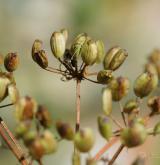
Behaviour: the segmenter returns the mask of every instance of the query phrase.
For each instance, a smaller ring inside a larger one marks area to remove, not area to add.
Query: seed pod
[[[133,112],[137,112],[135,113],[139,112],[138,108],[139,106],[137,101],[133,100],[128,100],[124,106],[123,111],[125,113],[129,114]]]
[[[51,37],[50,42],[51,48],[53,55],[57,58],[61,58],[64,54],[66,46],[66,39],[65,39],[63,34],[59,32],[54,32]]]
[[[137,118],[137,113],[135,112],[133,112],[129,114],[128,117],[128,125],[131,126],[137,123],[142,124],[144,127],[146,124],[146,120],[144,118],[138,117]]]
[[[5,56],[4,60],[4,64],[5,68],[8,72],[12,72],[16,70],[19,64],[19,58],[17,54],[18,53],[9,53]]]
[[[18,89],[17,89],[15,84],[10,84],[8,87],[8,93],[10,97],[12,103],[16,103],[19,99],[19,93]]]
[[[111,114],[112,110],[112,94],[110,89],[106,88],[105,87],[102,91],[102,107],[103,111],[105,114],[105,115],[109,116]]]
[[[8,87],[10,84],[14,84],[15,83],[13,78],[12,75],[5,73],[0,73],[0,102],[4,100],[8,95]]]
[[[62,139],[63,138],[67,140],[73,140],[74,134],[73,128],[70,126],[70,124],[58,121],[56,124],[56,127],[58,132]]]
[[[30,130],[26,132],[23,136],[23,140],[25,145],[28,146],[32,144],[37,137],[38,135],[37,136],[37,131],[33,130]]]
[[[147,132],[145,128],[142,124],[138,123],[133,124],[130,128],[126,128],[122,131],[121,136],[122,143],[126,146],[129,147],[129,148],[138,146],[144,143],[147,137]]]
[[[75,134],[74,140],[76,148],[81,152],[89,152],[93,146],[94,144],[94,136],[92,130],[89,128],[84,128],[86,129],[81,129],[80,131]]]
[[[97,55],[96,63],[99,63],[103,61],[105,53],[104,44],[102,41],[98,40],[96,41],[97,49],[98,52]]]
[[[103,137],[107,140],[109,140],[112,136],[112,128],[111,124],[109,120],[106,116],[99,116],[98,119],[98,125],[99,131],[102,136]]]
[[[66,42],[68,38],[68,30],[66,29],[61,29],[61,31],[60,31],[63,35],[65,39]]]
[[[108,84],[113,78],[112,71],[110,70],[102,70],[98,72],[97,78],[98,82],[104,84]]]
[[[55,152],[57,149],[58,145],[56,140],[53,135],[49,130],[45,130],[43,133],[42,137],[41,138],[41,143],[44,149],[45,154],[49,154]]]
[[[160,134],[160,122],[159,122],[155,125],[154,129],[153,133],[154,131],[154,135],[156,135]]]
[[[40,67],[44,69],[48,67],[48,59],[45,51],[43,50],[38,51],[40,52],[35,53],[34,57],[35,61]]]
[[[36,113],[36,117],[37,119],[44,128],[47,128],[51,126],[52,122],[51,116],[47,108],[41,105],[40,106],[39,104],[38,109]]]
[[[33,158],[33,159],[38,160],[40,160],[42,158],[45,153],[44,147],[43,146],[41,142],[41,139],[40,138],[36,138],[29,147],[29,151],[31,155]]]
[[[36,39],[33,44],[32,49],[32,57],[35,62],[36,60],[35,56],[40,50],[41,52],[42,48],[43,42],[41,40],[37,39]]]
[[[79,152],[74,152],[72,156],[72,165],[81,165],[81,161],[80,154]]]
[[[112,97],[113,101],[117,101],[121,100],[124,96],[126,96],[129,90],[129,86],[130,86],[128,78],[123,77],[119,77],[114,79],[108,84],[108,86],[112,93]]]
[[[104,58],[103,65],[104,65],[104,69],[109,70],[113,70],[113,71],[119,68],[123,63],[128,55],[128,52],[127,54],[126,50],[119,48],[121,47],[116,46],[114,47],[109,50]]]
[[[152,74],[157,74],[158,76],[158,73],[156,67],[153,63],[149,63],[145,65],[145,70],[143,71],[151,73]]]
[[[95,42],[91,40],[88,41],[84,44],[82,48],[82,52],[81,54],[83,62],[87,65],[93,65],[96,61],[98,50],[97,51],[97,46]]]
[[[158,76],[156,74],[152,74],[148,72],[144,73],[142,73],[136,80],[134,84],[134,91],[136,96],[142,98],[149,95],[157,86],[158,84]]]
[[[97,163],[94,159],[88,158],[86,161],[86,165],[97,165]]]
[[[152,97],[148,99],[148,103],[147,103],[151,110],[151,114],[153,115],[156,114],[160,114],[160,97],[159,96],[156,96]]]
[[[87,40],[87,34],[86,33],[82,33],[78,35],[75,39],[71,47],[71,52],[72,56],[76,56],[77,57],[81,56],[81,54],[82,48],[84,44]]]
[[[30,128],[31,125],[29,121],[24,121],[26,122],[19,122],[17,126],[16,125],[15,133],[17,138],[20,138],[24,136]]]
[[[148,62],[151,62],[155,64],[160,61],[160,50],[159,49],[155,49],[155,51],[154,49],[152,53],[151,51],[151,53],[148,60],[150,61]]]
[[[24,97],[20,99],[19,100],[16,105],[16,109],[15,113],[17,114],[15,114],[18,121],[30,120],[33,119],[37,110],[37,104],[34,99],[31,98],[27,96],[25,97]]]
[[[141,157],[140,157],[136,158],[136,160],[131,164],[134,165],[145,165],[145,159]]]

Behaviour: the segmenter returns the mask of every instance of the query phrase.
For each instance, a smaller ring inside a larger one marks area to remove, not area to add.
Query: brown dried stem
[[[14,105],[13,103],[11,103],[4,105],[0,106],[0,108],[2,108]]]

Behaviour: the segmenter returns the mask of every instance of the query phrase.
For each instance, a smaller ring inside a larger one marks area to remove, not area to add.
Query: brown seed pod
[[[6,69],[8,72],[12,72],[16,70],[19,64],[19,58],[17,53],[9,53],[5,56],[4,61],[4,65]]]
[[[148,99],[148,106],[149,106],[151,110],[151,114],[153,115],[156,114],[160,114],[160,97],[159,96],[155,96]]]
[[[47,108],[41,105],[40,106],[39,104],[38,109],[36,113],[36,117],[40,123],[44,128],[50,127],[52,123],[51,114],[49,112]]]

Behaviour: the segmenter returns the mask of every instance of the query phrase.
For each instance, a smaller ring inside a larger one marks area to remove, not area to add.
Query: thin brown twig
[[[113,137],[110,141],[97,152],[93,159],[97,161],[98,160],[100,159],[103,154],[117,142],[118,142],[119,138],[117,137]]]
[[[124,148],[124,145],[122,143],[112,158],[109,162],[108,165],[113,165],[113,164],[121,152]]]
[[[86,73],[86,76],[97,76],[98,72],[93,72],[91,73]]]
[[[97,84],[102,84],[100,83],[99,82],[88,78],[84,76],[83,77],[83,78],[89,81]]]
[[[120,101],[119,100],[119,105],[121,113],[122,118],[125,126],[127,126],[127,124],[126,119],[124,114],[122,105]]]
[[[60,71],[52,70],[48,68],[43,69],[49,72],[59,74],[64,75],[64,73]]]
[[[76,123],[75,130],[76,132],[79,131],[80,125],[80,85],[81,81],[78,79],[77,78],[76,85]]]
[[[114,115],[110,115],[111,120],[121,129],[123,129],[122,125],[119,123],[120,122],[116,120],[113,116]]]

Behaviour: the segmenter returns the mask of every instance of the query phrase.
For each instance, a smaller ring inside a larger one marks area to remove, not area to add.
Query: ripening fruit
[[[154,129],[153,133],[154,131],[154,135],[156,135],[160,134],[160,122],[159,122],[155,125]]]
[[[62,57],[64,54],[66,47],[66,40],[64,36],[61,32],[54,32],[51,37],[50,41],[51,49],[53,54],[57,59]]]
[[[92,65],[96,62],[98,50],[97,51],[97,46],[95,42],[91,40],[88,41],[84,44],[82,48],[82,52],[81,54],[83,62],[87,65]]]
[[[47,128],[51,126],[52,122],[51,115],[46,107],[45,107],[41,105],[40,106],[39,104],[38,109],[36,113],[36,117],[37,119],[44,128]]]
[[[136,80],[134,84],[134,91],[136,96],[142,98],[149,95],[157,86],[158,84],[158,76],[155,74],[151,74],[153,73],[145,72],[147,73],[142,73]]]
[[[151,53],[148,60],[153,63],[155,64],[160,61],[160,50],[159,49],[155,49],[155,51],[154,49],[152,53],[151,51]]]
[[[60,31],[63,35],[65,39],[66,42],[68,38],[68,30],[66,29],[61,29]]]
[[[108,87],[111,91],[112,93],[112,97],[113,101],[118,101],[122,99],[122,98],[128,94],[130,84],[128,78],[123,77],[119,77],[117,78],[116,78],[112,80],[111,81],[108,85]]]
[[[82,33],[78,35],[75,39],[71,47],[71,54],[76,57],[77,57],[81,56],[82,48],[85,43],[88,39],[86,38],[88,38],[86,33]]]
[[[147,72],[153,74],[157,74],[158,76],[158,73],[156,67],[153,63],[148,63],[145,65],[145,69],[144,72]]]
[[[26,132],[23,136],[23,140],[25,145],[28,146],[31,144],[32,144],[32,142],[36,139],[38,135],[37,136],[37,131],[33,130],[30,130]]]
[[[102,84],[108,84],[113,78],[112,71],[110,70],[101,70],[100,72],[99,70],[97,77],[97,81]]]
[[[41,40],[37,39],[36,39],[33,44],[32,49],[32,57],[35,62],[36,58],[35,60],[35,54],[39,52],[39,51],[43,49],[42,48],[43,42]]]
[[[104,44],[102,41],[98,40],[96,41],[97,49],[98,53],[97,54],[96,63],[101,63],[103,61],[105,53]]]
[[[151,110],[151,114],[153,115],[156,114],[160,114],[160,97],[158,96],[154,96],[150,98],[149,98],[147,103]]]
[[[62,139],[63,138],[67,140],[73,140],[74,135],[74,131],[70,124],[68,123],[66,123],[58,121],[56,124],[56,127],[58,132]]]
[[[81,129],[80,131],[75,134],[74,139],[75,145],[77,149],[81,152],[89,152],[93,146],[94,144],[94,136],[92,130],[89,128],[84,128],[86,129]]]
[[[125,146],[129,147],[129,148],[138,146],[144,143],[147,137],[147,132],[145,127],[143,127],[145,126],[139,123],[135,123],[129,128],[127,128],[123,129],[122,133],[121,134],[121,138],[122,142]]]
[[[12,103],[16,103],[19,99],[19,92],[15,84],[11,84],[9,85],[8,86],[8,94],[10,98]]]
[[[19,100],[16,105],[16,112],[15,110],[16,119],[19,121],[21,121],[33,119],[37,110],[37,104],[35,100],[32,98],[27,96],[25,97],[24,97],[20,99]]]
[[[105,114],[105,115],[109,116],[111,114],[112,110],[112,94],[110,89],[108,88],[103,88],[102,93],[102,107],[103,111]]]
[[[104,69],[109,70],[113,70],[113,71],[119,68],[123,63],[128,55],[128,52],[127,54],[126,50],[119,48],[121,47],[116,46],[112,48],[107,52],[105,58],[104,56],[103,66],[104,64]]]
[[[4,61],[4,65],[5,67],[8,72],[12,72],[16,70],[19,64],[19,58],[17,54],[18,53],[9,53],[5,56]]]
[[[139,106],[137,101],[135,100],[128,100],[124,106],[123,108],[123,112],[129,114],[136,111],[137,112]]]
[[[44,149],[45,154],[49,154],[55,152],[57,149],[58,145],[56,140],[53,135],[49,130],[45,130],[42,135],[41,140],[40,138],[41,142],[41,143]]]
[[[112,136],[112,126],[110,122],[108,117],[104,116],[99,116],[98,119],[98,125],[99,131],[103,138],[106,138],[104,139],[109,140]]]

